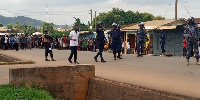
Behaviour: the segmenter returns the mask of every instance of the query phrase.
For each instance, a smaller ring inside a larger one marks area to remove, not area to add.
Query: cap
[[[117,24],[115,23],[113,23],[112,26],[117,26]]]
[[[144,22],[140,22],[142,23],[139,23],[139,27],[140,26],[144,25]]]
[[[43,31],[46,32],[48,32],[48,30]]]
[[[101,22],[100,20],[97,24],[98,25],[103,23]]]

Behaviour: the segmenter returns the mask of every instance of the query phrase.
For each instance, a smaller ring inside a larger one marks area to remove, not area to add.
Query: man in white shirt
[[[73,55],[74,57],[74,62],[75,64],[79,64],[77,61],[77,55],[78,45],[79,31],[78,33],[79,27],[77,25],[74,27],[74,31],[71,31],[69,35],[70,39],[70,45],[71,53],[68,59],[69,62],[72,63],[71,58],[72,60]]]
[[[5,34],[5,40],[4,43],[5,43],[4,47],[5,45],[4,50],[6,50],[7,49],[8,43],[7,44],[8,40],[8,38]]]

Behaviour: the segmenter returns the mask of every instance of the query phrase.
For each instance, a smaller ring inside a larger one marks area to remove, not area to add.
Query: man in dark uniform
[[[189,64],[189,60],[192,55],[191,53],[193,49],[194,48],[196,60],[196,64],[199,65],[200,65],[199,60],[199,53],[198,46],[199,34],[199,30],[197,25],[194,21],[194,18],[192,17],[190,18],[188,18],[188,25],[185,26],[184,35],[186,37],[186,41],[187,47],[186,46],[187,51],[186,56],[187,64],[186,62],[187,67]]]
[[[101,62],[106,62],[103,57],[102,54],[102,53],[104,49],[105,40],[103,39],[105,38],[104,31],[104,27],[103,29],[102,24],[103,23],[99,22],[97,24],[96,34],[97,32],[97,40],[96,38],[97,42],[97,43],[99,51],[95,57],[94,58],[96,62],[98,62],[97,58],[98,58],[99,55],[101,58]]]
[[[48,35],[48,30],[43,31],[46,33],[42,36],[42,37],[44,41],[45,53],[45,61],[50,61],[50,60],[47,59],[48,55],[49,52],[51,58],[51,62],[52,61],[56,61],[57,60],[53,59],[53,54],[52,49],[50,43],[51,40],[52,42],[53,38],[52,37]]]
[[[138,53],[137,57],[141,56],[142,57],[144,56],[142,55],[144,50],[145,38],[146,33],[145,29],[144,24],[142,21],[139,25],[140,29],[137,30],[137,49]]]
[[[166,54],[164,46],[165,46],[165,39],[166,41],[165,35],[162,29],[160,31],[160,41],[162,52],[161,56],[164,56]]]
[[[122,47],[122,42],[121,31],[117,30],[117,25],[118,24],[114,23],[112,24],[113,28],[110,32],[110,34],[111,44],[114,56],[114,60],[116,60],[116,53],[118,53],[117,59],[118,57],[118,59],[122,59],[120,56],[121,51]]]

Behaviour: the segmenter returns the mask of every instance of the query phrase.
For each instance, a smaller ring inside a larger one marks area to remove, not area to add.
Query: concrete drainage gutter
[[[166,92],[162,91],[152,90],[154,89],[149,89],[138,86],[128,84],[124,83],[117,82],[95,77],[90,80],[89,92],[87,100],[200,100],[199,98],[195,98],[182,95],[171,93]]]
[[[17,85],[28,85],[28,86],[32,85],[37,86],[43,88],[49,92],[54,97],[59,100],[200,100],[199,98],[195,98],[177,94],[154,90],[153,89],[149,89],[138,86],[133,85],[104,79],[96,77],[95,76],[95,66],[93,65],[67,65],[69,66],[47,67],[25,68],[11,68],[9,71],[9,80],[10,84]]]

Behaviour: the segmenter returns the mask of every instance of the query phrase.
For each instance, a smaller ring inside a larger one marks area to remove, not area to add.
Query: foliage
[[[0,27],[3,27],[3,25],[4,24],[0,23]]]
[[[82,31],[88,31],[89,29],[89,25],[87,25],[83,23],[82,24],[79,18],[75,18],[74,16],[75,20],[74,26],[77,25],[79,26],[81,32]]]
[[[13,33],[21,33],[32,34],[32,33],[40,31],[40,29],[35,27],[32,27],[30,24],[29,26],[25,25],[19,25],[17,21],[16,24],[16,25],[9,24],[8,23],[7,28],[12,30],[10,31]]]
[[[156,16],[156,17],[149,13],[141,13],[137,11],[136,12],[130,11],[131,10],[125,12],[124,10],[117,8],[113,8],[112,11],[100,13],[97,17],[97,22],[100,21],[105,25],[102,25],[108,28],[111,28],[112,27],[112,23],[116,23],[122,25],[126,25],[134,23],[144,22],[154,20],[154,19],[161,20],[165,19],[164,17],[160,16]],[[96,19],[93,19],[93,25],[93,27],[95,22],[94,21]]]
[[[1,85],[0,88],[0,100],[56,100],[50,96],[49,93],[48,93],[45,91],[44,90],[33,87],[29,87],[21,86],[15,87],[11,85]]]

